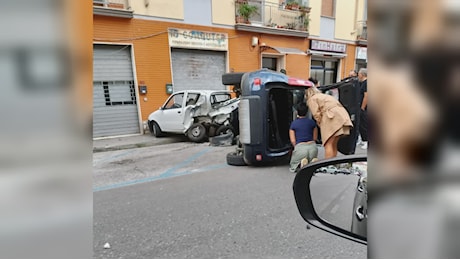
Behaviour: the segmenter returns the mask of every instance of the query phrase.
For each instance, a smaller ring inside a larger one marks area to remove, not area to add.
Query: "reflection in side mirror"
[[[351,232],[364,238],[367,237],[367,161],[349,162],[337,164],[323,165],[315,170],[309,184],[310,193],[314,211],[319,218],[328,223],[341,229]]]

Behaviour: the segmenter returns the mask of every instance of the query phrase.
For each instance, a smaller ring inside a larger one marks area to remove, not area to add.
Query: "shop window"
[[[312,60],[311,65],[310,76],[318,80],[319,85],[327,85],[331,84],[336,83],[337,75],[338,61],[328,60]]]

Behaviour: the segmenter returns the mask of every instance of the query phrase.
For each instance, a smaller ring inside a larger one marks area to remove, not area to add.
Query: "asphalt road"
[[[367,258],[367,247],[330,234],[316,228],[306,229],[306,224],[299,214],[293,197],[292,186],[294,174],[290,173],[287,165],[282,165],[258,168],[228,166],[225,161],[225,154],[235,147],[212,147],[207,144],[181,143],[109,152],[95,153],[93,157],[94,177],[93,197],[94,217],[94,258]],[[106,243],[110,244],[110,249],[103,249]]]

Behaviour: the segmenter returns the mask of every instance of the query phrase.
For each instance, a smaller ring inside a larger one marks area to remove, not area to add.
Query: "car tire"
[[[233,127],[229,125],[220,125],[222,126],[218,127],[215,133],[215,136],[230,134],[232,134],[234,138],[233,137],[232,144],[233,145],[235,145],[237,140],[235,131]]]
[[[198,143],[204,142],[206,139],[207,138],[206,133],[206,127],[205,127],[200,123],[194,123],[189,129],[187,132],[187,137],[192,141]]]
[[[247,165],[244,159],[243,155],[239,155],[235,152],[230,152],[229,154],[228,152],[226,159],[227,159],[227,163],[228,165],[237,166],[245,166]]]
[[[235,134],[234,131],[233,127],[229,125],[222,125],[220,126],[219,126],[215,132],[216,137],[218,135],[233,133],[234,134]]]
[[[152,135],[156,137],[163,137],[164,135],[164,134],[158,124],[154,121],[150,121],[149,123],[149,127]]]
[[[222,75],[222,84],[225,85],[236,85],[241,84],[242,76],[245,74],[243,73],[226,73]]]

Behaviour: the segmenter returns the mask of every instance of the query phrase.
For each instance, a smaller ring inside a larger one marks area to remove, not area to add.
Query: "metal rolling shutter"
[[[189,90],[225,90],[226,88],[222,83],[222,76],[225,72],[226,65],[225,58],[225,52],[194,50],[176,49],[172,49],[171,55],[173,75],[174,91]]]
[[[93,60],[93,137],[101,137],[140,133],[138,113],[131,57],[130,46],[94,45]]]

